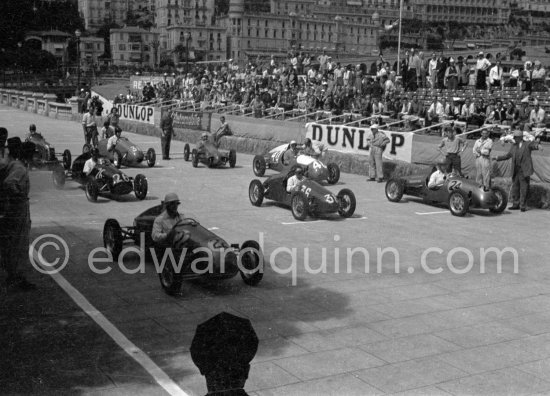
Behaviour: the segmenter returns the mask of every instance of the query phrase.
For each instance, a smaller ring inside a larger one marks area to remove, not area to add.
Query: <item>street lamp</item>
[[[184,34],[184,39],[186,43],[186,73],[189,73],[188,63],[189,61],[189,41],[191,40],[191,36],[190,32],[186,31]]]
[[[155,40],[152,42],[153,50],[154,48],[154,53],[153,68],[157,68],[158,66],[158,61],[157,63],[158,55],[158,51],[160,44],[161,43],[157,40]]]
[[[6,60],[5,52],[5,48],[1,48],[2,58],[2,62],[3,80],[3,87],[5,88],[6,86],[5,71],[7,63]]]
[[[76,39],[77,53],[77,80],[76,95],[78,95],[79,94],[81,73],[80,62],[80,42],[81,32],[78,28],[75,32]]]
[[[22,43],[20,42],[17,43],[18,49],[18,54],[17,58],[18,58],[17,62],[18,66],[18,89],[21,89],[21,75],[22,71],[21,58],[21,53]]]

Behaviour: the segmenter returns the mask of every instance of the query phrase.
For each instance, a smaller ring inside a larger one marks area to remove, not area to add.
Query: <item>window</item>
[[[120,54],[120,60],[122,60],[123,62],[124,58],[124,54]]]
[[[119,51],[125,51],[126,49],[126,45],[124,44],[119,44]]]

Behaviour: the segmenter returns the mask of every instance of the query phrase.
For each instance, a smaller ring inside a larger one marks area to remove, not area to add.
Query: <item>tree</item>
[[[97,33],[98,36],[103,38],[105,42],[105,51],[103,55],[110,58],[111,57],[110,34],[110,30],[113,29],[117,29],[121,27],[117,24],[109,20],[106,20],[104,24],[100,27]]]

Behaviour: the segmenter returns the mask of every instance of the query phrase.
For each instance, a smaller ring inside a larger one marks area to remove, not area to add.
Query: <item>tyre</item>
[[[234,168],[236,164],[237,156],[236,151],[232,149],[229,153],[229,162],[230,168]]]
[[[185,161],[189,161],[190,152],[190,148],[189,144],[186,143],[184,147],[184,159]]]
[[[295,219],[302,221],[306,219],[308,215],[309,208],[309,204],[306,196],[301,192],[299,191],[294,193],[291,199],[291,207],[292,213]]]
[[[351,190],[347,189],[343,189],[338,192],[337,196],[339,208],[338,207],[338,212],[341,217],[347,218],[351,217],[354,213],[356,208],[356,199],[354,194]]]
[[[462,191],[458,190],[452,192],[449,196],[448,204],[452,215],[462,217],[468,212],[469,208],[469,199],[467,195]]]
[[[60,170],[57,170],[52,172],[52,181],[56,189],[63,189],[65,184],[66,178],[64,171]]]
[[[62,157],[62,163],[65,170],[69,170],[71,166],[72,162],[72,156],[70,150],[66,149],[67,150],[64,150]]]
[[[193,149],[192,154],[192,166],[196,168],[198,165],[199,160],[198,158],[198,154],[196,149]]]
[[[508,197],[506,193],[502,188],[498,187],[493,187],[492,190],[493,193],[497,199],[497,204],[491,208],[489,210],[493,213],[501,213],[506,209],[508,202]]]
[[[135,195],[138,200],[143,200],[146,198],[148,190],[148,182],[146,178],[143,174],[139,174],[135,177],[134,182],[134,191]]]
[[[116,149],[114,149],[113,156],[113,164],[116,168],[120,168],[122,164],[121,165],[122,159],[122,154]]]
[[[260,177],[264,176],[266,169],[266,162],[264,157],[260,155],[256,155],[253,160],[253,170],[254,174],[258,177]]]
[[[113,258],[113,261],[117,261],[120,254],[122,250],[123,241],[122,230],[117,220],[110,218],[105,223],[103,231],[103,238],[104,246],[111,254]]]
[[[96,202],[99,194],[99,186],[97,182],[94,178],[89,178],[86,183],[85,188],[87,200],[91,202]]]
[[[385,193],[388,200],[392,202],[399,202],[402,198],[404,192],[404,188],[402,180],[397,179],[390,179],[386,184],[385,189]]]
[[[241,247],[241,252],[239,255],[239,272],[244,283],[251,286],[257,286],[263,277],[264,267],[264,258],[259,244],[255,241],[250,240],[244,242]]]
[[[82,150],[82,154],[85,154],[90,152],[92,147],[90,144],[84,144]]]
[[[259,180],[255,179],[256,180],[252,180],[249,186],[249,198],[252,205],[257,206],[261,206],[263,202],[265,189],[262,184]]]
[[[159,278],[161,286],[167,295],[173,296],[177,294],[180,290],[183,282],[183,277],[181,273],[177,273],[174,268],[174,263],[170,260],[166,260],[165,264],[162,270],[159,274]]]
[[[215,161],[214,157],[209,157],[207,163],[208,161],[208,168],[214,168],[215,166]]]
[[[328,174],[327,178],[327,182],[330,184],[335,184],[339,181],[340,175],[340,169],[338,165],[334,163],[329,163],[327,166]]]
[[[153,148],[149,148],[147,151],[146,155],[146,159],[148,167],[154,167],[154,166],[156,162],[156,153],[154,149]]]

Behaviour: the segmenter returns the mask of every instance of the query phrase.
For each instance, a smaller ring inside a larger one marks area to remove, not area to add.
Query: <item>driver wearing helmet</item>
[[[205,132],[201,134],[201,139],[197,145],[197,150],[199,151],[203,151],[205,148],[205,143],[209,141],[209,137],[208,133]]]
[[[26,135],[26,140],[28,140],[34,136],[36,135],[40,135],[40,133],[38,133],[36,129],[36,125],[34,124],[30,124],[29,128],[29,132],[27,136]]]
[[[86,176],[95,175],[96,172],[97,174],[97,167],[99,160],[99,151],[96,147],[91,150],[91,157],[86,161],[84,165],[83,172]]]
[[[299,151],[298,143],[294,140],[292,140],[289,144],[288,148],[287,149],[283,155],[283,164],[287,165],[294,161],[298,155]]]

